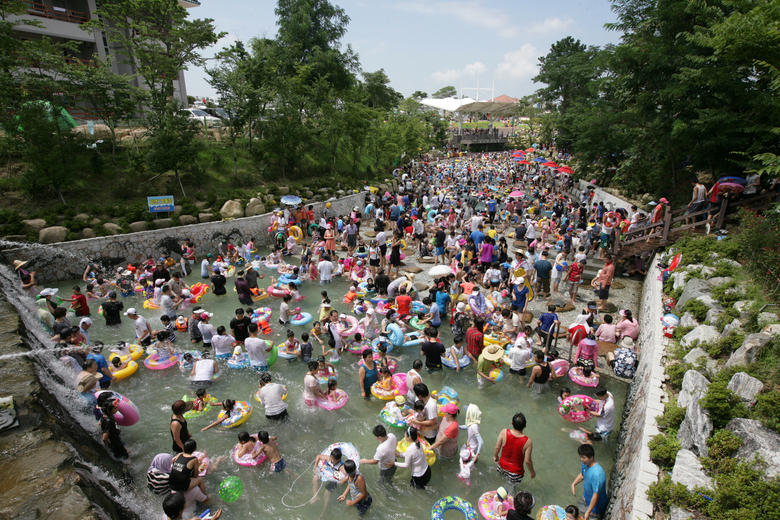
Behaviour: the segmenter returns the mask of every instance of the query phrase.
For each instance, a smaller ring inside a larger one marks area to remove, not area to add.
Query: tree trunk
[[[174,170],[175,172],[175,176],[180,186],[183,196],[184,197],[186,198],[186,194],[178,172],[178,170]]]

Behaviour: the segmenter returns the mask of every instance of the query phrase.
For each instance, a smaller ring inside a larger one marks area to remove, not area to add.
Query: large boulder
[[[206,222],[211,222],[211,221],[213,217],[211,213],[200,213],[198,217],[199,222],[203,223]]]
[[[727,337],[733,332],[739,333],[742,332],[742,322],[738,319],[734,319],[733,321],[725,326],[722,333],[722,337]]]
[[[726,428],[742,439],[743,443],[736,453],[736,458],[751,460],[757,455],[763,458],[766,464],[766,477],[771,478],[777,478],[780,474],[780,434],[766,428],[759,421],[739,418],[729,422]]]
[[[204,201],[199,201],[194,203],[195,207],[199,209],[204,209],[208,207],[209,205],[209,203]]]
[[[771,324],[763,328],[761,332],[765,334],[772,335],[780,335],[780,324],[774,323],[776,324]]]
[[[713,488],[713,482],[711,478],[707,476],[703,469],[700,459],[692,452],[686,449],[682,449],[677,452],[674,466],[672,472],[672,481],[675,483],[680,483],[686,486],[689,491],[693,491],[697,487],[701,487],[711,489]]]
[[[722,285],[726,284],[734,280],[730,277],[713,277],[708,280],[708,281],[713,288]]]
[[[755,404],[757,395],[763,390],[764,384],[759,380],[751,376],[744,372],[739,372],[734,374],[728,384],[727,388],[733,392],[743,400],[743,401],[751,406]]]
[[[162,229],[169,228],[173,227],[173,220],[170,218],[161,218],[163,219],[158,219],[154,221],[154,227],[157,229]]]
[[[717,342],[720,338],[720,332],[714,327],[710,325],[700,325],[691,331],[682,338],[681,343],[684,347],[690,345],[697,340],[700,344]]]
[[[22,220],[23,227],[24,231],[38,232],[46,226],[46,221],[43,219],[31,219],[27,220]]]
[[[692,327],[694,328],[700,325],[696,320],[691,312],[685,312],[680,320],[679,327]]]
[[[699,372],[695,370],[688,370],[685,374],[683,379],[682,388],[678,396],[678,406],[687,408],[690,403],[699,399],[705,395],[709,387],[710,381]],[[686,362],[690,362],[686,358]],[[702,351],[705,355],[707,353]]]
[[[723,308],[718,301],[710,295],[706,294],[695,298],[695,299],[703,303],[711,309],[716,309],[719,311],[723,311]]]
[[[717,261],[716,264],[724,264],[729,265],[737,269],[742,269],[743,265],[738,262],[734,260],[726,258]]]
[[[682,293],[676,305],[677,308],[682,308],[688,301],[710,293],[711,287],[709,283],[701,279],[692,279],[686,283]]]
[[[733,308],[740,313],[740,318],[744,319],[748,318],[750,313],[750,309],[753,303],[752,301],[746,300],[741,300],[743,301],[738,301],[734,303]]]
[[[183,209],[184,208],[180,205],[174,205],[174,213],[173,211],[174,216],[178,216],[182,213]]]
[[[229,200],[225,202],[220,210],[220,213],[223,219],[229,219],[240,218],[244,216],[244,212],[241,203],[237,201],[233,200]]]
[[[290,191],[289,187],[283,186],[281,187],[279,187],[279,193],[282,195],[286,195],[290,193]]]
[[[84,213],[81,213],[74,216],[73,219],[76,220],[84,222],[88,222],[91,218],[92,217],[88,214]]]
[[[266,208],[262,201],[257,198],[252,198],[249,202],[246,207],[246,213],[245,211],[247,217],[261,215],[267,213]]]
[[[777,314],[769,312],[761,312],[758,316],[757,320],[759,327],[763,328],[769,325],[778,323],[780,321]]]
[[[39,242],[43,244],[48,244],[66,241],[70,229],[62,226],[51,226],[53,227],[44,228],[39,231]]]
[[[706,367],[708,373],[713,374],[717,369],[717,361],[710,357],[708,353],[701,348],[696,347],[687,354],[682,360],[686,363],[697,365],[701,362],[703,357],[703,362]]]
[[[679,271],[672,273],[670,277],[673,279],[673,290],[677,290],[681,288],[684,288],[685,284],[686,273],[683,271]]]
[[[117,235],[122,233],[122,227],[114,223],[109,222],[102,225],[107,230],[113,235]]]
[[[96,238],[96,234],[94,230],[90,228],[84,228],[81,232],[81,238],[86,239]]]
[[[131,232],[142,232],[147,230],[147,223],[144,221],[139,221],[131,223],[130,222],[129,227]]]
[[[681,425],[677,435],[677,439],[680,443],[683,449],[695,451],[699,456],[708,456],[708,447],[706,443],[712,432],[713,426],[712,422],[708,414],[699,404],[698,399],[693,398],[687,407],[685,417]]]
[[[669,520],[691,520],[693,517],[691,513],[686,510],[676,506],[672,506],[670,509]]]
[[[195,217],[190,215],[182,215],[179,217],[179,221],[180,225],[188,225],[197,224],[199,220]]]
[[[710,308],[707,312],[705,319],[705,323],[714,325],[718,321],[719,316],[723,314],[722,310],[718,308]]]
[[[773,338],[768,334],[758,333],[749,335],[743,342],[739,349],[732,354],[724,366],[727,368],[733,366],[743,366],[757,361],[766,344]]]

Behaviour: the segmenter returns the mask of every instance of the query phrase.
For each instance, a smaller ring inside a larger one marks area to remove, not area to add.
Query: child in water
[[[596,432],[591,432],[585,428],[581,427],[578,429],[574,429],[570,430],[563,427],[561,430],[569,433],[570,439],[578,441],[582,444],[588,444],[592,445],[596,442],[600,442],[602,438],[600,434]]]
[[[242,432],[238,434],[238,440],[240,445],[241,445],[236,454],[236,457],[240,459],[242,457],[246,455],[254,452],[255,448],[255,443],[253,438],[246,432]]]
[[[392,375],[388,367],[381,367],[379,370],[379,375],[378,386],[386,390],[392,390]]]
[[[196,398],[193,405],[193,411],[196,411],[200,412],[204,411],[209,402],[208,402],[210,397],[207,393],[205,388],[198,388],[196,392]],[[221,405],[221,403],[216,403],[211,397],[211,405]]]
[[[425,405],[421,400],[417,400],[413,405],[412,409],[412,413],[407,416],[406,419],[407,425],[419,428],[421,423],[425,421],[424,410]]]
[[[320,377],[325,377],[327,378],[331,376],[335,373],[335,368],[332,364],[327,362],[324,356],[320,356],[317,358],[318,366],[318,370],[317,375]]]
[[[338,381],[335,379],[329,379],[327,384],[327,388],[326,395],[329,401],[333,402],[337,401],[340,395],[340,391],[338,389]]]
[[[276,445],[273,441],[277,440],[277,436],[269,436],[268,431],[259,431],[257,437],[262,444],[258,450],[266,455],[271,465],[273,472],[278,473],[283,471],[286,467],[286,463],[280,454]]]
[[[471,483],[471,473],[475,467],[476,459],[467,443],[460,449],[460,462],[459,471],[457,475],[463,482],[470,486]]]
[[[234,349],[232,356],[231,356],[230,360],[237,363],[241,363],[245,362],[246,358],[244,353],[240,345],[237,345]]]
[[[559,404],[561,404],[563,400],[567,398],[571,395],[571,391],[569,387],[563,387],[560,392],[560,395],[558,399]]]
[[[405,403],[405,397],[399,395],[394,398],[394,400],[390,401],[385,405],[385,409],[397,420],[402,422],[405,421],[402,408]]]
[[[162,361],[170,358],[173,354],[173,347],[169,340],[170,333],[164,330],[157,333],[157,340],[154,347],[157,351],[158,355],[158,359]]]
[[[236,401],[231,399],[227,399],[221,403],[224,415],[216,420],[208,426],[201,429],[201,432],[203,432],[222,423],[222,422],[231,418],[236,415],[242,412],[235,407]]]
[[[507,490],[503,486],[498,488],[494,496],[491,509],[499,517],[506,517],[512,503],[512,498],[508,496]]]

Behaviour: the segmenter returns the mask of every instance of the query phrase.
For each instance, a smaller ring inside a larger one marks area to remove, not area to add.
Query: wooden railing
[[[46,18],[56,20],[80,24],[89,21],[89,14],[87,13],[70,9],[48,5],[41,2],[28,1],[24,3],[28,5],[27,14]]]

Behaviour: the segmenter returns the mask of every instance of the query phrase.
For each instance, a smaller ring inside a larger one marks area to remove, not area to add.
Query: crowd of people
[[[480,430],[482,411],[472,403],[465,411],[465,424],[459,424],[460,408],[455,401],[438,408],[423,374],[439,371],[450,361],[458,372],[470,372],[480,389],[500,382],[502,363],[508,364],[509,376],[522,379],[535,395],[550,391],[552,380],[563,376],[555,362],[564,360],[552,339],[567,338],[573,363],[587,380],[608,369],[599,365],[600,347],[609,352],[603,358],[617,377],[632,378],[638,362],[638,322],[627,308],[616,317],[606,313],[616,269],[609,247],[615,236],[640,221],[636,207],[609,211],[600,203],[593,203],[593,189],[572,197],[567,177],[550,168],[518,165],[507,152],[434,163],[416,163],[399,172],[396,193],[368,190],[363,207],[338,216],[329,204],[316,216],[312,206],[280,209],[271,221],[271,252],[266,256],[257,255],[254,237],[238,244],[224,239],[215,250],[199,254],[193,241],[186,239],[181,249],[109,272],[90,262],[84,273],[85,289],[74,287],[71,298],[59,299],[55,289],[37,290],[23,261],[15,266],[24,290],[38,299],[41,319],[49,324],[65,365],[75,372],[78,392],[98,419],[103,441],[116,458],[130,456],[114,418],[119,403],[114,393],[93,393],[110,388],[116,372],[125,369],[131,346],[123,343],[109,349],[89,336],[98,307],[107,327],[119,325],[125,317],[133,321],[136,336],[131,342],[162,358],[200,347],[200,357],[191,360],[192,400],[176,400],[171,408],[171,452],[157,455],[148,471],[149,489],[166,497],[163,507],[168,518],[179,518],[186,505],[210,500],[198,468],[197,444],[183,414],[216,405],[227,418],[242,412],[232,398],[210,404],[205,398],[223,360],[242,361],[259,374],[258,397],[270,426],[290,419],[287,388],[275,381],[270,365],[272,344],[261,337],[272,328],[254,306],[271,291],[280,291],[279,324],[286,332],[279,353],[302,361],[307,370],[302,379],[303,399],[308,406],[339,396],[338,382],[331,378],[324,389],[321,384],[344,354],[357,348],[362,360],[357,377],[362,398],[371,399],[373,391],[392,388],[390,346],[419,345],[420,356],[406,373],[407,393],[389,401],[385,409],[404,425],[401,440],[381,423],[371,430],[378,444],[374,458],[359,460],[360,465],[378,465],[380,479],[393,479],[397,467],[410,470],[410,486],[424,490],[433,476],[425,454],[432,449],[445,459],[458,458],[458,476],[466,482],[485,445]],[[578,451],[582,466],[570,489],[583,482],[582,502],[566,508],[567,518],[597,519],[607,510],[606,474],[595,459],[594,443],[608,442],[615,428],[615,401],[603,384],[597,384],[592,395],[596,430],[571,430],[571,436],[583,442]],[[526,475],[534,479],[533,442],[524,434],[526,415],[515,413],[509,427],[498,433],[492,459],[507,484],[496,492],[495,508],[509,519],[528,519],[534,502],[529,493],[518,489]],[[373,503],[366,477],[336,449],[322,459],[341,476],[334,482],[345,486],[341,499],[364,515]],[[266,456],[274,473],[288,467],[270,432],[262,430],[253,435],[242,431],[238,436],[242,456]],[[301,318],[299,284],[319,283],[323,288],[310,331],[298,335],[291,325]],[[197,294],[227,295],[231,276],[239,306],[231,319],[207,312]],[[400,272],[405,254],[441,269],[424,288],[409,271]],[[348,294],[336,297],[361,317],[353,328],[347,312],[335,310],[328,289],[335,276],[351,280]],[[151,324],[136,307],[125,309],[118,296],[142,293],[152,309],[164,311],[158,323]],[[558,314],[561,299],[583,308],[572,323],[564,326]],[[585,266],[596,257],[605,264],[587,289],[582,288]],[[559,300],[534,319],[531,303],[549,297]],[[267,290],[258,285],[270,266],[279,271]],[[467,430],[467,442],[459,449],[459,431]],[[452,334],[452,346],[444,347],[442,333]],[[79,321],[71,325],[67,303]],[[570,396],[569,388],[563,388],[560,402]],[[200,431],[219,426],[221,418]],[[400,440],[409,448],[397,450]]]

